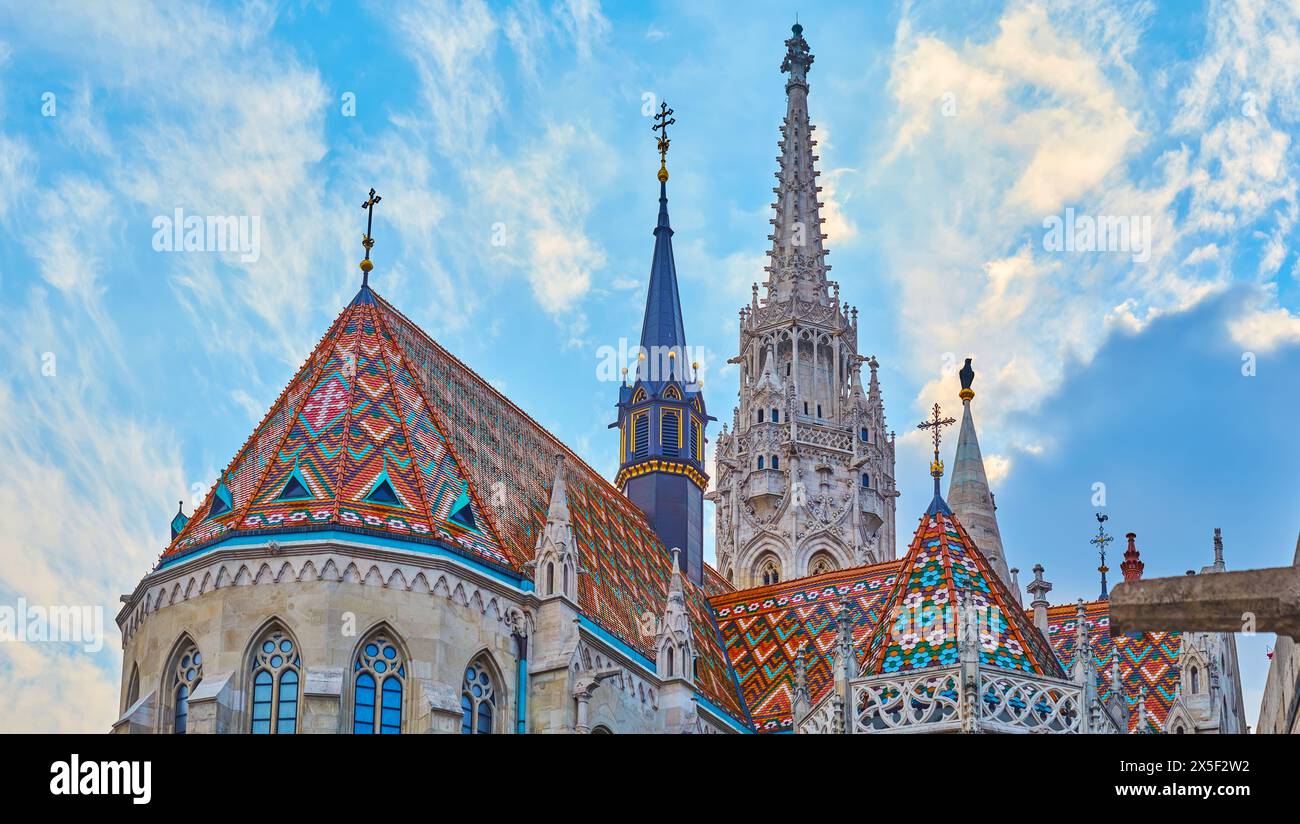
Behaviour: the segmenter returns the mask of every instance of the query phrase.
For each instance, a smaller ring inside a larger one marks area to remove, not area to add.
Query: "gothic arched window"
[[[861,477],[861,484],[863,488],[870,488],[870,475],[867,473],[863,473]]]
[[[826,554],[818,554],[810,564],[809,571],[809,575],[815,576],[830,572],[835,571],[836,567],[833,561]]]
[[[764,409],[757,409],[757,423],[764,423]]]
[[[124,710],[129,709],[139,700],[139,676],[138,667],[133,664],[127,688],[125,705]]]
[[[775,470],[775,469],[779,469],[779,456],[773,455],[771,458],[771,468]]]
[[[775,559],[769,557],[762,562],[759,572],[759,577],[763,585],[768,585],[775,584],[780,582],[780,569],[779,565]]]
[[[757,468],[760,470],[764,469],[764,457],[760,455],[757,459]]]
[[[771,411],[771,421],[774,423],[778,423],[780,418],[779,417],[779,409],[773,408]]]
[[[1192,666],[1190,670],[1191,690],[1192,694],[1198,694],[1200,691],[1200,677],[1199,668]]]
[[[299,652],[293,640],[281,628],[273,627],[265,632],[254,647],[249,665],[252,682],[251,697],[250,730],[251,734],[295,734],[297,729],[301,665]]]
[[[171,695],[173,712],[172,717],[172,731],[176,734],[185,734],[187,730],[189,703],[193,691],[202,679],[202,654],[192,642],[184,646],[176,658],[172,673]]]
[[[481,657],[467,667],[463,683],[461,700],[462,714],[461,734],[491,734],[494,730],[493,726],[496,712],[496,699],[493,679],[491,671]]]
[[[860,428],[860,440],[865,443],[869,441],[869,433],[867,427]]]
[[[406,669],[402,654],[396,643],[387,633],[377,632],[361,645],[355,657],[353,670],[354,680],[353,701],[354,705],[353,734],[400,734],[403,720],[403,700]]]

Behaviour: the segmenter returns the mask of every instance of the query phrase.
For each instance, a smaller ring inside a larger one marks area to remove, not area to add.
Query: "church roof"
[[[496,527],[512,558],[531,558],[548,509],[556,455],[563,454],[567,470],[566,487],[571,523],[583,573],[579,577],[579,608],[597,627],[652,661],[654,657],[655,628],[644,617],[663,614],[672,572],[672,557],[650,526],[641,510],[569,448],[385,300],[376,298],[380,313],[428,393],[429,401],[447,423],[447,434],[474,487],[490,491]],[[746,721],[728,662],[720,644],[704,590],[687,579],[685,593],[697,657],[695,685],[709,701],[741,723]]]
[[[328,529],[399,540],[413,546],[433,544],[463,555],[478,563],[524,577],[547,513],[556,455],[566,457],[568,507],[583,573],[579,577],[579,608],[595,628],[653,662],[654,626],[642,618],[663,613],[672,571],[671,557],[638,508],[562,443],[377,294],[367,287],[342,311],[159,561],[166,565],[234,536],[303,533]],[[708,701],[743,725],[747,720],[703,590],[687,581],[685,594],[697,653],[696,686]]]
[[[758,588],[714,596],[710,602],[728,656],[736,674],[744,700],[758,732],[791,731],[795,665],[800,648],[807,644],[806,681],[813,704],[822,699],[832,687],[832,661],[840,603],[847,605],[857,651],[865,651],[865,642],[882,616],[884,602],[893,585],[899,562],[892,561],[870,566],[847,569]]]
[[[894,586],[882,610],[892,618],[875,626],[866,655],[865,673],[875,675],[957,665],[958,659],[957,609],[970,599],[979,617],[980,665],[1062,678],[1066,675],[1049,647],[957,519],[938,495],[922,518],[910,546],[901,563]]]
[[[1108,600],[1085,602],[1085,615],[1097,670],[1099,694],[1104,702],[1110,700],[1111,664],[1118,659],[1128,710],[1130,730],[1136,727],[1138,714],[1135,709],[1141,692],[1145,687],[1147,712],[1158,724],[1163,725],[1174,702],[1181,676],[1178,660],[1181,638],[1178,632],[1161,632],[1111,638]],[[1077,624],[1077,605],[1052,606],[1048,610],[1049,633],[1048,638],[1057,657],[1067,670],[1073,666]]]
[[[425,399],[421,385],[386,327],[370,290],[365,287],[339,316],[226,469],[215,487],[165,551],[160,561],[166,565],[234,535],[267,535],[337,529],[442,546],[494,567],[517,570],[519,557],[504,545],[447,439],[444,424]]]

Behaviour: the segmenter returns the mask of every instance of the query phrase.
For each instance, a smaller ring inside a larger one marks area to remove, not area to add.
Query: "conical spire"
[[[989,487],[970,406],[974,396],[971,386],[975,374],[968,357],[960,374],[962,388],[959,395],[963,403],[963,414],[948,495],[950,505],[1003,582],[1009,585],[1011,581],[996,517],[994,501]]]
[[[640,345],[648,357],[640,363],[654,367],[651,374],[642,376],[655,386],[671,377],[681,381],[685,380],[685,350],[686,342],[671,239],[673,234],[669,218],[666,185],[669,176],[666,167],[666,155],[668,148],[667,126],[676,121],[669,116],[673,113],[664,103],[656,117],[655,128],[660,131],[659,146],[661,165],[658,175],[660,186],[658,219],[654,231],[655,241]],[[665,365],[672,374],[656,374]],[[672,357],[666,357],[668,352],[674,353]]]
[[[786,83],[787,111],[781,130],[779,165],[771,239],[773,243],[767,281],[769,300],[785,301],[793,295],[803,300],[829,304],[826,274],[829,269],[824,262],[822,219],[819,213],[818,193],[815,148],[808,111],[808,71],[814,60],[803,34],[803,27],[797,23],[792,28],[792,36],[784,42],[788,49],[780,69],[789,75]]]

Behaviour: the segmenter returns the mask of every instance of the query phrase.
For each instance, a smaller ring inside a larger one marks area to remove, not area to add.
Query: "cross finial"
[[[952,417],[941,418],[941,407],[937,403],[933,406],[931,419],[917,425],[917,429],[932,430],[931,435],[934,447],[934,457],[931,469],[931,473],[936,479],[942,476],[943,465],[939,458],[939,448],[941,441],[941,427],[955,424],[956,420]]]
[[[677,121],[672,117],[674,110],[668,107],[666,102],[661,102],[660,109],[654,116],[655,123],[651,126],[652,131],[659,133],[657,139],[657,147],[661,160],[661,168],[658,173],[658,177],[661,183],[665,183],[668,178],[668,173],[666,169],[666,157],[670,144],[667,131],[668,127]]]
[[[1099,524],[1098,534],[1089,541],[1098,549],[1101,565],[1097,568],[1101,575],[1101,600],[1108,600],[1108,592],[1106,575],[1109,569],[1106,563],[1106,546],[1114,540],[1105,532],[1104,524],[1108,519],[1107,515],[1100,513],[1096,513],[1096,517]]]
[[[377,195],[375,189],[371,188],[369,192],[369,198],[360,206],[368,211],[367,230],[362,242],[366,254],[360,265],[363,275],[363,287],[368,285],[368,276],[374,265],[370,260],[370,251],[374,244],[372,236],[373,214],[373,208],[382,200],[381,196]]]

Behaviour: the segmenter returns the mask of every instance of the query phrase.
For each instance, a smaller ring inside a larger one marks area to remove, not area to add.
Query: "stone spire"
[[[535,590],[541,597],[562,596],[577,605],[577,582],[578,568],[576,547],[573,538],[567,499],[564,458],[560,456],[556,461],[546,522],[543,531],[539,534],[532,564]]]
[[[962,387],[959,394],[963,404],[963,413],[947,499],[950,506],[1003,582],[1010,586],[1011,580],[1000,535],[993,498],[989,487],[970,406],[975,395],[971,385],[974,375],[971,365],[971,358],[967,358],[960,374]]]
[[[1052,584],[1043,578],[1044,568],[1041,564],[1036,564],[1033,569],[1034,579],[1026,588],[1033,599],[1030,603],[1034,613],[1034,623],[1042,632],[1045,638],[1048,634],[1049,628],[1047,611],[1049,604],[1045,595],[1053,589]]]
[[[673,547],[672,552],[672,572],[664,612],[660,621],[656,650],[656,672],[662,680],[677,678],[692,682],[694,677],[694,650],[690,619],[685,600],[684,585],[679,561],[680,548]]]
[[[1140,554],[1135,545],[1136,534],[1131,532],[1126,534],[1127,548],[1124,553],[1124,561],[1120,564],[1124,582],[1137,581],[1141,579],[1145,564],[1140,559]]]
[[[1224,558],[1224,553],[1222,536],[1220,528],[1216,527],[1214,530],[1214,562],[1212,567],[1213,571],[1222,572],[1226,570],[1226,566]]]
[[[797,23],[792,28],[792,36],[784,42],[787,49],[781,68],[789,76],[786,83],[787,111],[781,130],[778,182],[770,239],[773,243],[767,283],[769,300],[786,301],[792,296],[826,305],[830,302],[826,274],[830,267],[824,263],[822,223],[817,196],[821,189],[815,182],[819,174],[813,165],[819,158],[812,152],[817,143],[811,136],[815,127],[810,123],[808,111],[808,71],[815,60],[803,35],[803,27]]]

